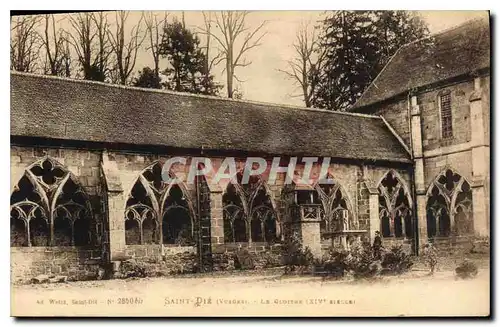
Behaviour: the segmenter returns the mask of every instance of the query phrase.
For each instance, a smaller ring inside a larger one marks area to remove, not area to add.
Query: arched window
[[[236,185],[229,183],[223,197],[223,207],[224,229],[224,243],[239,242],[248,242],[247,221],[245,211],[243,204],[244,199],[238,191]]]
[[[11,196],[11,246],[78,246],[89,245],[91,241],[90,231],[92,219],[91,207],[88,197],[73,175],[53,159],[47,157],[29,166],[16,186]]]
[[[381,233],[383,237],[411,238],[413,236],[412,213],[412,208],[409,193],[404,186],[404,183],[400,177],[393,171],[389,171],[381,181],[378,187],[379,195],[379,213]]]
[[[153,204],[153,195],[149,193],[142,181],[138,180],[133,187],[129,198],[126,203],[127,207],[125,211],[125,236],[126,244],[139,244],[158,243],[157,214]],[[155,224],[149,224],[146,222],[154,220]],[[142,230],[146,226],[146,231]],[[145,232],[146,237],[144,237],[143,232]],[[151,236],[149,240],[147,236]]]
[[[180,187],[177,185],[172,185],[164,202],[163,211],[163,219],[162,223],[163,229],[163,243],[168,244],[189,245],[193,244],[193,224],[190,215],[188,203],[184,194]]]
[[[259,242],[275,242],[277,239],[277,231],[276,227],[277,221],[276,217],[270,197],[266,189],[263,184],[260,184],[253,192],[250,204],[250,208],[251,234],[252,241]]]
[[[349,201],[345,192],[339,183],[333,179],[330,173],[326,176],[330,183],[317,184],[315,188],[316,192],[313,193],[313,203],[322,205],[321,214],[321,219],[320,228],[321,234],[344,231],[345,230],[355,229],[355,224],[352,218]]]
[[[447,237],[451,235],[461,236],[466,235],[473,234],[474,231],[473,222],[472,192],[469,184],[462,176],[450,169],[447,169],[436,178],[429,189],[427,203],[427,223],[428,237],[431,239],[435,237]]]
[[[126,244],[159,244],[160,240],[163,244],[168,244],[189,245],[193,243],[193,213],[186,190],[179,184],[168,185],[163,181],[162,174],[162,165],[159,161],[148,167],[140,174],[131,191],[125,210],[125,224]],[[170,177],[174,177],[171,173]]]
[[[248,183],[243,185],[230,183],[227,188],[223,196],[224,230],[225,242],[249,242],[247,241],[273,243],[277,241],[279,229],[276,213],[273,206],[271,198],[264,182],[252,175]],[[241,173],[237,177],[238,182],[241,182]]]

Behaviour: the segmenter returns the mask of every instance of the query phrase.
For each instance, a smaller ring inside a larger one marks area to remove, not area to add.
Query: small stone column
[[[212,190],[210,194],[211,206],[210,235],[210,241],[213,254],[214,253],[218,253],[221,251],[221,247],[224,243],[224,231],[223,208],[223,203],[222,199],[223,193],[221,190]]]
[[[300,236],[304,250],[307,246],[315,258],[321,258],[322,256],[320,228],[320,205],[307,204],[309,205],[301,205],[297,207],[298,211],[298,215],[292,224],[293,224],[293,229]]]
[[[118,168],[116,162],[109,159],[108,152],[104,151],[102,157],[101,169],[106,183],[106,188],[108,209],[109,246],[110,260],[115,261],[119,260],[125,256],[126,243],[125,242],[125,231],[124,216],[125,200],[123,192],[123,188],[120,180]]]
[[[417,196],[416,201],[417,217],[418,233],[419,245],[421,246],[427,243],[427,227],[426,204],[425,175],[424,168],[423,148],[422,141],[421,111],[417,101],[417,96],[412,96],[410,101],[411,109],[411,117],[412,147],[414,163],[414,180]]]
[[[474,230],[475,234],[479,236],[489,236],[489,219],[487,195],[485,187],[485,180],[489,172],[489,147],[486,140],[484,124],[484,107],[482,102],[483,92],[481,85],[481,80],[479,77],[474,79],[474,90],[469,99],[470,107],[470,111],[472,154],[472,178],[473,208]]]
[[[369,213],[370,221],[369,228],[370,244],[373,244],[375,237],[375,232],[377,231],[381,232],[381,224],[379,214],[379,193],[377,188],[372,187],[368,187],[369,195]]]

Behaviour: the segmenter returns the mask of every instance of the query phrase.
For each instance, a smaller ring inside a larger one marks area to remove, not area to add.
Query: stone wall
[[[415,122],[412,128],[415,153],[415,172],[419,213],[419,235],[422,244],[427,242],[426,214],[427,192],[437,177],[447,169],[451,169],[466,179],[473,189],[473,198],[475,229],[482,237],[489,232],[489,211],[490,195],[489,188],[490,178],[489,155],[490,121],[490,79],[488,75],[479,77],[471,77],[467,79],[432,88],[413,94],[412,98],[397,98],[385,103],[366,108],[371,113],[383,116],[394,128],[399,135],[407,142],[409,133],[408,116],[408,108],[414,114]],[[440,98],[444,94],[450,94],[451,98],[452,122],[452,138],[442,138],[441,124]]]
[[[88,247],[69,247],[11,247],[11,278],[12,282],[25,282],[39,275],[46,275],[67,276],[69,280],[79,280],[96,279],[99,267],[99,262],[91,258],[99,257],[101,253],[100,249]]]
[[[110,252],[110,259],[121,261],[129,259],[145,263],[159,263],[157,268],[167,273],[180,271],[179,265],[186,260],[187,272],[199,264],[198,246],[182,247],[165,245],[153,244],[132,245],[126,244],[125,233],[125,208],[132,188],[143,170],[158,160],[165,160],[171,157],[160,153],[134,153],[125,151],[107,150],[80,149],[65,147],[36,147],[28,145],[12,145],[11,150],[11,191],[22,176],[27,167],[38,160],[48,156],[67,168],[76,178],[89,197],[94,215],[104,224],[102,243],[95,248],[59,247],[48,248],[26,247],[12,248],[12,273],[15,278],[29,278],[39,273],[65,274],[74,279],[84,279],[96,273],[97,265],[89,259],[100,258],[104,261],[109,260],[106,253],[101,251]],[[210,218],[204,235],[198,231],[198,222],[194,222],[195,240],[202,239],[204,245],[212,251],[205,260],[212,260],[215,270],[226,269],[235,263],[232,258],[239,250],[247,250],[253,257],[257,267],[264,267],[271,264],[279,265],[283,232],[277,244],[271,245],[262,242],[242,243],[224,243],[222,197],[228,183],[213,183],[212,176],[208,176],[207,181],[210,194]],[[345,193],[351,214],[357,228],[369,230],[377,228],[370,225],[373,218],[367,198],[368,187],[376,187],[385,174],[393,168],[383,166],[333,162],[330,166],[330,172],[335,180],[339,183]],[[285,221],[285,205],[282,196],[284,184],[284,175],[279,174],[275,185],[268,185],[269,197],[281,223]],[[196,199],[194,186],[186,185],[187,196],[193,206],[192,211],[196,212]],[[410,186],[407,168],[394,169]],[[304,165],[298,165],[295,172],[301,174]],[[187,171],[176,171],[176,174],[187,174]],[[323,245],[328,247],[331,242],[325,241]],[[223,160],[213,157],[214,162]],[[241,158],[240,165],[245,161]]]
[[[11,247],[11,268],[12,280],[20,279],[27,280],[41,274],[66,275],[69,279],[78,280],[96,278],[98,266],[93,258],[100,259],[103,255],[102,249],[106,240],[106,235],[101,235],[101,243],[88,247],[59,246],[55,247]],[[105,225],[106,216],[103,210],[102,200],[103,196],[103,186],[100,176],[100,151],[83,150],[79,149],[21,146],[11,146],[11,193],[17,184],[28,166],[48,156],[64,166],[69,172],[73,174],[88,196],[91,205],[94,218]],[[91,226],[91,232],[95,231],[96,226]],[[101,232],[106,233],[105,227]]]
[[[398,99],[390,102],[384,105],[370,110],[370,113],[376,115],[383,116],[386,121],[392,126],[397,133],[403,140],[408,147],[411,143],[410,127],[408,107],[408,102],[406,98],[403,99]]]
[[[281,254],[282,244],[269,244],[261,242],[255,242],[253,243],[231,243],[218,245],[214,250],[212,255],[213,259],[213,267],[214,271],[225,271],[237,269],[235,262],[238,254],[244,252],[248,252],[255,269],[259,269],[282,265],[282,252]]]
[[[424,93],[418,95],[418,102],[421,108],[422,126],[422,139],[424,151],[431,150],[447,146],[460,144],[469,142],[471,138],[470,111],[469,99],[471,94],[474,89],[474,84],[472,80],[467,82],[461,83],[451,85]],[[451,98],[453,136],[451,139],[443,139],[441,135],[441,124],[439,102],[440,95],[449,93]]]

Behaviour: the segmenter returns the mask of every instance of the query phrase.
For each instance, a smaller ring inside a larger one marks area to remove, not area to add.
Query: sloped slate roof
[[[409,162],[409,155],[380,118],[372,116],[340,113],[242,101],[172,92],[112,85],[101,83],[11,72],[11,135],[71,140],[142,145],[157,145],[187,149],[242,151],[249,153],[263,153],[279,155],[314,156],[326,156],[338,158]]]
[[[489,20],[485,18],[472,20],[454,28],[415,42],[406,45],[400,48],[377,77],[351,109],[358,111],[358,109],[393,97],[409,90],[466,74],[490,67],[490,33]]]

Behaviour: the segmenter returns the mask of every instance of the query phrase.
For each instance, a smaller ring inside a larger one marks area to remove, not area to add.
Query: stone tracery
[[[53,159],[47,157],[32,164],[25,170],[24,174],[15,187],[11,197],[11,246],[79,246],[91,244],[91,224],[93,220],[91,206],[87,195],[74,176],[64,167]]]

